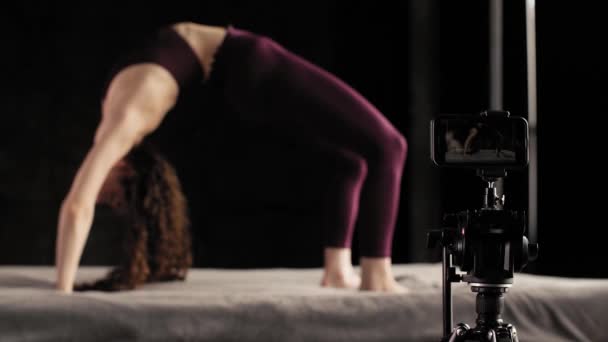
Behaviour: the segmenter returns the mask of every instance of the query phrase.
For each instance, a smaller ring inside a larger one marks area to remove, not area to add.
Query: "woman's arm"
[[[103,106],[103,116],[102,121],[96,132],[94,143],[79,169],[68,194],[62,203],[57,230],[56,251],[57,289],[68,293],[72,291],[76,272],[85,243],[93,220],[95,203],[101,187],[114,164],[124,157],[130,149],[148,134],[157,128],[166,113],[175,103],[178,91],[177,83],[166,70],[157,65],[147,64],[139,64],[128,68],[117,74],[111,84]]]
[[[96,199],[99,191],[112,166],[126,154],[133,145],[136,139],[135,130],[125,122],[132,121],[136,114],[128,114],[129,119],[122,123],[110,128],[110,124],[102,124],[99,128],[105,128],[108,133],[98,139],[88,153],[76,175],[70,191],[62,205],[59,217],[56,251],[57,277],[57,288],[65,292],[71,292],[78,263],[92,223]]]

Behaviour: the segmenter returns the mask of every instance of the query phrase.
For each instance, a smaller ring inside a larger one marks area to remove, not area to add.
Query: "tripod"
[[[456,226],[433,231],[428,234],[428,248],[434,247],[439,242],[442,247],[443,292],[443,342],[475,341],[502,342],[519,342],[515,326],[503,321],[501,315],[504,308],[504,296],[513,283],[513,271],[522,269],[528,261],[536,258],[538,251],[538,244],[529,244],[527,238],[523,235],[525,230],[525,216],[517,212],[504,210],[504,196],[498,198],[494,184],[499,176],[506,176],[506,172],[493,173],[486,170],[478,170],[478,175],[487,183],[482,210],[475,211],[465,211],[447,216],[447,220]],[[475,328],[461,322],[453,328],[452,294],[451,282],[469,282],[472,291],[477,293],[476,302],[477,319]],[[453,262],[468,274],[457,274]]]
[[[451,264],[451,256],[448,252],[445,246],[443,248],[443,337],[442,342],[477,341],[499,342],[504,341],[509,341],[518,342],[517,332],[513,325],[503,322],[501,315],[504,308],[504,295],[508,290],[511,284],[476,284],[471,286],[472,292],[477,292],[476,301],[476,310],[477,314],[476,327],[472,328],[468,325],[464,323],[459,323],[453,330],[453,315],[452,304],[451,283],[462,281],[463,276],[455,273],[455,268]]]
[[[501,313],[504,307],[504,298],[503,293],[507,291],[508,287],[472,287],[472,291],[477,292],[476,303],[476,309],[478,316],[476,321],[477,325],[475,328],[471,329],[467,324],[461,323],[452,331],[449,338],[448,342],[467,341],[490,341],[494,342],[507,341],[519,342],[516,331],[512,325],[504,322],[501,317]]]

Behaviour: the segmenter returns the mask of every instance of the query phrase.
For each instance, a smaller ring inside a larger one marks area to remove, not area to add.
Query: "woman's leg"
[[[406,155],[407,144],[404,138],[379,111],[356,91],[334,76],[284,49],[266,38],[257,42],[246,60],[239,60],[240,73],[232,74],[226,88],[226,93],[244,121],[252,121],[257,125],[284,132],[287,137],[313,142],[326,141],[344,151],[351,151],[343,155],[345,160],[357,160],[360,165],[358,175],[343,189],[344,207],[338,214],[344,222],[336,227],[351,227],[354,222],[359,230],[362,261],[362,289],[396,291],[396,285],[390,272],[390,259],[393,234],[398,208],[402,173]],[[334,234],[344,236],[341,241],[349,241],[350,228],[340,230]],[[249,73],[243,77],[243,65],[248,65]]]
[[[324,272],[321,282],[321,286],[341,288],[359,288],[362,280],[354,271],[351,259],[351,246],[353,233],[357,218],[361,190],[367,174],[367,165],[363,157],[341,147],[326,143],[321,143],[316,146],[333,160],[332,166],[336,175],[325,197],[328,202],[324,204],[328,211],[323,216],[325,220],[323,224],[325,240],[324,259]]]
[[[334,159],[335,172],[339,174],[331,190],[332,194],[328,197],[330,201],[326,205],[332,212],[326,216],[325,229],[324,272],[321,283],[322,286],[342,288],[357,288],[395,292],[400,290],[399,286],[393,281],[390,258],[390,240],[385,232],[380,232],[380,240],[374,234],[370,237],[364,236],[365,229],[361,229],[361,236],[360,241],[362,258],[361,263],[363,282],[353,269],[351,261],[351,244],[354,227],[359,216],[362,189],[368,177],[368,162],[361,156],[345,148],[327,143],[316,145]],[[377,246],[382,250],[389,247],[389,254],[375,255],[373,251],[364,249],[372,247],[371,241],[376,241]],[[359,227],[363,224],[359,217]]]
[[[300,65],[301,69],[307,69],[309,74],[302,76],[304,80],[293,77],[295,83],[291,98],[285,93],[285,98],[269,100],[276,104],[299,103],[292,112],[284,115],[288,117],[293,116],[292,124],[305,135],[315,136],[326,139],[341,147],[343,158],[357,161],[360,166],[352,169],[359,171],[355,182],[346,182],[340,195],[347,199],[342,202],[346,205],[335,213],[345,222],[334,227],[336,235],[342,233],[336,228],[347,226],[354,221],[358,230],[361,259],[362,278],[361,289],[395,292],[399,292],[403,289],[395,282],[391,270],[391,252],[393,235],[398,209],[402,174],[406,156],[407,143],[398,131],[372,106],[358,94],[341,82],[322,72],[314,73],[315,67]],[[297,72],[284,73],[286,79],[279,83],[290,83],[288,76]],[[360,159],[353,159],[344,151],[350,151],[354,155],[358,155]]]

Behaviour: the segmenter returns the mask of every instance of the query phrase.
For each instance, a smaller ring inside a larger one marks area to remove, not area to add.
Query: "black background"
[[[227,1],[180,3],[123,2],[119,6],[97,1],[70,6],[30,3],[3,10],[0,115],[0,264],[53,264],[57,210],[90,143],[100,118],[100,92],[113,62],[135,41],[158,26],[179,21],[192,21],[216,25],[231,25],[270,36],[289,49],[341,77],[375,104],[408,139],[409,149],[393,252],[394,262],[438,261],[436,253],[425,250],[424,233],[439,224],[440,212],[480,207],[482,184],[471,172],[435,169],[428,158],[428,121],[439,112],[475,113],[488,107],[488,1],[409,0],[405,1]],[[254,132],[222,119],[222,108],[202,89],[194,89],[150,138],[174,162],[188,196],[192,215],[196,267],[315,267],[321,264],[323,226],[331,219],[331,186],[340,172],[330,159],[268,132]],[[608,276],[603,254],[604,204],[604,143],[606,54],[601,48],[605,31],[599,5],[584,8],[561,2],[537,1],[539,92],[539,237],[541,257],[529,270],[538,273],[577,276]],[[505,110],[526,117],[524,1],[505,1]],[[83,264],[111,264],[117,260],[123,223],[105,208],[99,208],[83,257]],[[511,208],[527,208],[527,174],[515,173],[506,178],[506,192]]]

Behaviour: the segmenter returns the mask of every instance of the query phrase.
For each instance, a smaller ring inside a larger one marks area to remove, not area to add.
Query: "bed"
[[[64,296],[52,290],[54,268],[45,266],[0,266],[0,341],[439,341],[441,331],[441,264],[405,264],[394,267],[397,279],[411,291],[404,295],[394,295],[322,288],[318,286],[321,269],[268,269],[244,270],[192,269],[186,282],[149,284],[137,291],[114,293],[90,292]],[[517,274],[514,286],[506,297],[505,321],[514,324],[522,341],[608,341],[608,279],[577,279]],[[454,321],[473,324],[475,296],[465,284],[454,284]],[[87,280],[102,276],[109,268],[92,266],[79,269],[78,279]]]

